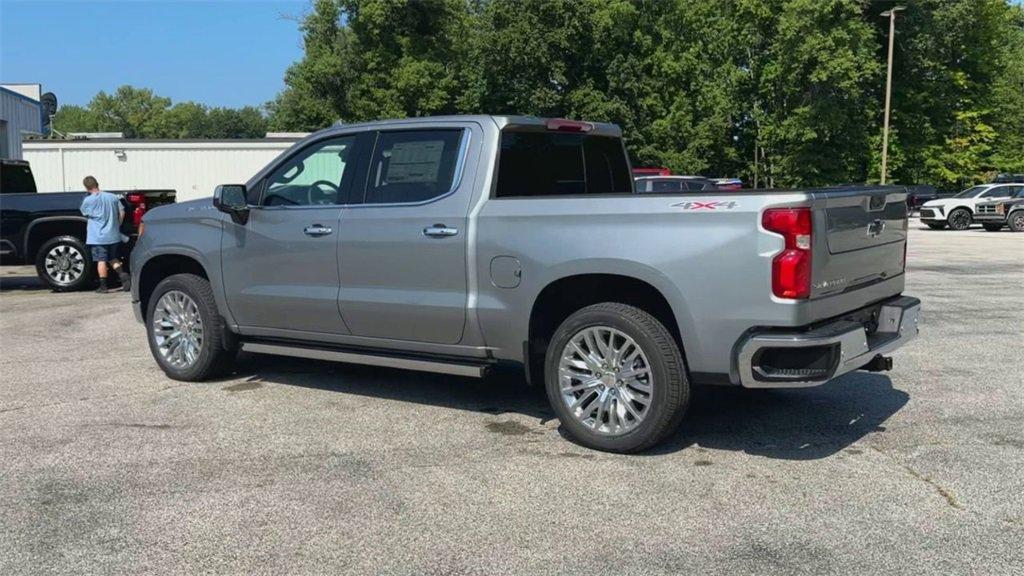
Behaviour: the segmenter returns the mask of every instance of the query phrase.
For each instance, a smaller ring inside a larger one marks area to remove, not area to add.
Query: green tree
[[[205,137],[220,139],[249,138],[261,138],[265,136],[269,124],[266,119],[256,107],[248,106],[239,109],[223,108],[213,108],[209,110],[207,115]]]
[[[105,130],[109,127],[101,124],[101,119],[87,107],[72,105],[66,105],[60,107],[54,116],[52,127],[61,133],[80,132],[96,132]]]
[[[152,90],[136,88],[126,85],[119,87],[112,95],[102,91],[93,98],[88,107],[91,112],[96,115],[101,126],[109,126],[111,130],[122,132],[126,138],[143,138],[155,134],[163,134],[166,130],[163,124],[163,117],[171,104],[170,98],[156,96]]]
[[[272,126],[281,130],[308,130],[343,121],[449,113],[500,113],[584,118],[621,124],[635,165],[665,165],[678,172],[757,178],[759,184],[812,186],[878,179],[888,21],[879,15],[898,0],[319,0],[302,23],[306,52],[287,72],[284,91],[269,105]],[[994,170],[1024,170],[1024,11],[1004,0],[914,0],[899,17],[896,40],[890,166],[890,178],[902,183],[935,183],[948,188],[987,177]]]

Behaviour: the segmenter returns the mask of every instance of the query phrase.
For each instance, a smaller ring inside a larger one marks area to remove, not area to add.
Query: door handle
[[[441,238],[454,236],[458,234],[458,229],[449,227],[443,224],[434,224],[434,225],[423,229],[423,234],[428,237]]]
[[[331,234],[334,230],[330,227],[317,224],[312,225],[308,226],[304,229],[304,233],[309,236],[317,237],[318,236],[323,236]]]

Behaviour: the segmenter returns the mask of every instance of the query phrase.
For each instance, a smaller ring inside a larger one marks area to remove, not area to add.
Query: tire
[[[1015,232],[1024,232],[1024,210],[1017,210],[1009,214],[1007,218],[1007,225],[1010,231]]]
[[[225,343],[226,328],[217,308],[213,292],[208,280],[193,274],[176,274],[166,278],[157,285],[149,300],[146,317],[147,340],[154,358],[167,376],[175,380],[194,382],[203,380],[223,374],[230,370],[237,352],[230,343]],[[174,333],[180,334],[175,340]]]
[[[74,236],[67,235],[52,238],[44,243],[37,252],[35,265],[38,277],[55,292],[69,292],[83,289],[91,285],[96,275],[93,262],[88,249],[82,240]]]
[[[965,208],[958,208],[950,212],[946,219],[951,229],[959,231],[969,229],[973,221],[973,217],[970,211]]]
[[[927,222],[926,225],[930,228],[934,230],[940,230],[945,228],[947,224],[943,222],[939,223],[935,223]]]
[[[997,232],[1001,230],[1004,224],[983,223],[982,225],[985,230],[991,232]]]
[[[681,352],[671,333],[655,318],[641,309],[620,303],[607,302],[586,307],[572,314],[556,330],[550,341],[545,360],[545,388],[552,407],[568,437],[583,446],[608,452],[631,453],[646,449],[661,441],[679,425],[689,402],[690,386]],[[573,391],[563,391],[563,378],[560,374],[572,373],[565,378],[566,384],[578,389]],[[624,354],[627,358],[627,364],[616,362],[616,358]],[[611,361],[602,366],[600,357]],[[610,342],[617,353],[607,350]],[[629,378],[619,378],[627,372],[631,373]],[[587,337],[596,334],[601,341]],[[599,384],[595,374],[602,375]],[[591,346],[599,353],[593,355]]]

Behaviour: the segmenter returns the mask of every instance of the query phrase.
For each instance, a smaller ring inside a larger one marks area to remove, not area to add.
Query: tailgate
[[[812,298],[855,290],[903,273],[907,226],[906,190],[898,187],[878,187],[874,188],[855,188],[815,191],[814,252],[812,264]]]
[[[163,205],[175,203],[176,191],[174,190],[143,190],[135,192],[143,195],[146,199],[147,210]]]

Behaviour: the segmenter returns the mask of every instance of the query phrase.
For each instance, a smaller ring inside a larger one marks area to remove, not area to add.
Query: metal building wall
[[[81,190],[84,176],[95,175],[102,188],[112,190],[149,189],[175,189],[178,202],[212,196],[215,185],[227,183],[243,183],[297,140],[291,139],[239,140],[225,141],[172,141],[111,139],[74,141],[33,141],[24,143],[24,157],[31,165],[40,192]]]
[[[6,158],[21,159],[23,154],[22,147],[22,136],[24,132],[41,133],[42,127],[42,109],[40,103],[6,88],[0,88],[0,120],[3,124],[2,136],[3,142],[0,147],[1,155]]]

